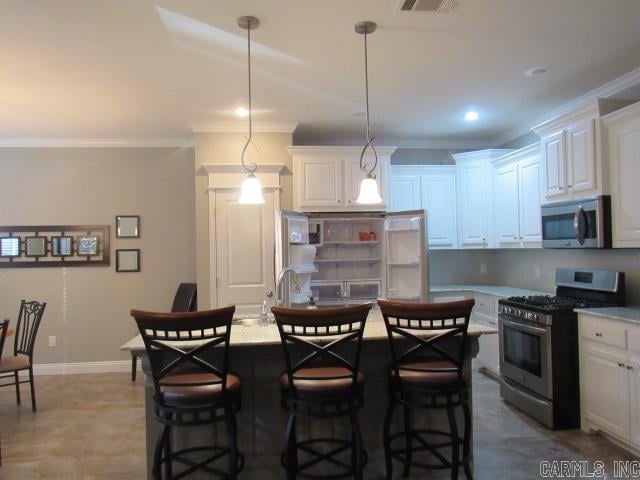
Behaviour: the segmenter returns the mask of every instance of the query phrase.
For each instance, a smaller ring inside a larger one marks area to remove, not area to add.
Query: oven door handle
[[[504,325],[517,329],[538,335],[542,335],[546,334],[546,328],[536,327],[515,322],[499,317],[499,321]]]
[[[585,243],[587,227],[586,223],[586,215],[582,206],[579,206],[575,214],[574,219],[574,229],[576,234],[576,238],[581,246]]]

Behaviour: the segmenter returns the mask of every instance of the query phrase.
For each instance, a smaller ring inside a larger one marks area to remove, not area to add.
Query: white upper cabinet
[[[536,247],[541,245],[541,224],[540,204],[541,192],[539,144],[534,144],[506,155],[494,161],[494,205],[496,236],[497,247],[502,248]]]
[[[492,192],[492,168],[491,161],[512,151],[504,150],[489,149],[479,151],[454,154],[452,156],[456,162],[457,170],[458,244],[459,248],[491,248],[496,244],[493,232],[494,222]]]
[[[601,116],[605,115],[628,105],[628,101],[605,99],[597,99],[569,113],[543,123],[534,129],[541,138],[544,194],[543,203],[608,194],[607,176],[608,174],[607,163],[603,161],[603,143],[601,139]]]
[[[388,206],[388,170],[391,154],[395,151],[395,147],[376,147],[378,154],[378,164],[375,173],[383,203],[375,205],[360,205],[355,202],[359,194],[360,183],[364,176],[360,169],[359,162],[362,147],[350,147],[297,146],[288,148],[293,157],[294,210],[305,212],[356,211],[377,211],[386,210]],[[373,160],[372,156],[367,154],[366,161],[369,166]]]
[[[640,103],[636,103],[603,118],[607,148],[607,154],[610,164],[613,229],[613,246],[620,248],[640,248],[640,190],[638,180],[640,176]]]
[[[427,211],[427,219],[428,245],[430,249],[457,248],[456,167],[452,165],[392,165],[391,170],[391,203],[391,211],[413,210],[422,209]]]

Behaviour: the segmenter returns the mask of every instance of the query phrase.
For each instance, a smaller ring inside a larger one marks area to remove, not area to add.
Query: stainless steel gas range
[[[624,273],[604,270],[582,269],[556,269],[556,296],[512,297],[499,301],[499,322],[501,385],[501,397],[550,428],[558,429],[579,427],[580,422],[579,391],[579,368],[577,316],[574,312],[574,308],[583,308],[624,305]]]

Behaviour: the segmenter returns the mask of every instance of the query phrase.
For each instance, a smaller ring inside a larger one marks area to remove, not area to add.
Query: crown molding
[[[493,160],[513,152],[513,149],[483,149],[485,150],[472,151],[452,154],[450,155],[454,160],[457,164],[463,162],[474,160]]]
[[[191,122],[189,127],[196,133],[248,133],[248,128],[246,122],[241,123],[205,122]],[[253,124],[252,128],[254,133],[293,133],[299,124],[295,123],[276,123],[259,122]]]
[[[640,67],[586,93],[537,118],[518,126],[511,130],[497,136],[492,140],[493,145],[502,145],[523,135],[532,130],[535,126],[543,124],[550,120],[567,114],[599,98],[608,98],[640,83]]]
[[[0,138],[0,148],[186,148],[194,147],[194,138],[80,138],[42,138],[28,137],[26,138]]]
[[[540,154],[540,142],[535,143],[510,152],[502,156],[496,158],[492,160],[492,164],[496,167],[507,165],[516,161],[529,157]]]

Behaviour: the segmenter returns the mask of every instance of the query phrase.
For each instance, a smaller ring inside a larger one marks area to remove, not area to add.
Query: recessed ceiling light
[[[464,116],[464,120],[470,122],[475,121],[479,119],[479,113],[476,111],[467,111]]]
[[[549,70],[545,67],[534,67],[530,69],[526,71],[525,70],[525,75],[530,76],[536,76],[541,75],[547,72]]]
[[[246,117],[249,113],[248,109],[247,109],[244,107],[239,107],[234,110],[235,115],[236,115],[240,117]]]

